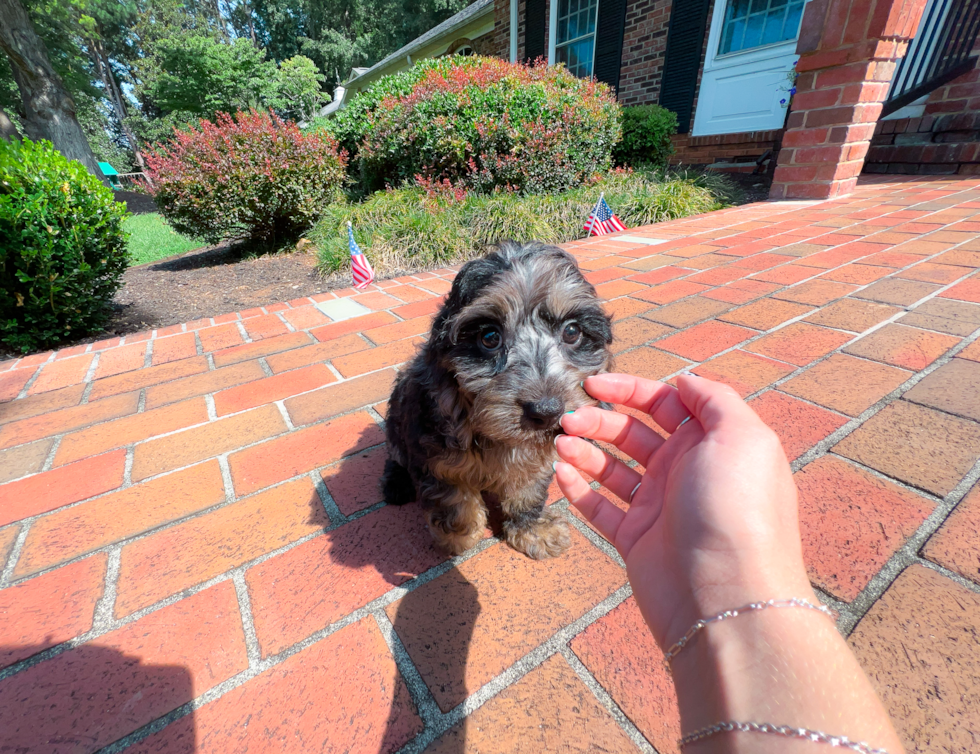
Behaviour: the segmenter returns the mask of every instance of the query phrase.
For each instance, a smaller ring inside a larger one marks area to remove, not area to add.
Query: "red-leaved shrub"
[[[364,136],[358,150],[361,167],[370,189],[425,178],[485,193],[499,188],[527,193],[549,193],[577,186],[610,168],[613,145],[620,139],[619,108],[608,85],[593,80],[576,78],[561,66],[528,65],[491,58],[451,56],[415,65],[411,87],[377,84],[391,90],[362,115]]]
[[[294,123],[284,121],[273,114],[254,112],[231,115],[219,113],[215,123],[205,120],[187,132],[176,131],[170,144],[157,145],[156,153],[147,157],[152,185],[150,190],[164,216],[177,231],[214,242],[226,239],[250,239],[271,245],[287,240],[314,224],[324,206],[339,196],[345,177],[346,153],[338,151],[336,140],[323,133],[303,134]]]

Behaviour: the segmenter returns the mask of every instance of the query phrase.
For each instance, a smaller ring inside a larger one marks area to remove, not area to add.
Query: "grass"
[[[140,265],[177,255],[208,244],[203,240],[190,238],[174,231],[158,212],[130,216],[124,223],[124,228],[130,235],[128,245],[132,258],[132,265]]]
[[[345,230],[348,219],[353,225],[356,237],[378,275],[457,263],[481,254],[487,245],[506,238],[522,242],[534,240],[557,244],[584,237],[583,226],[600,192],[628,228],[699,214],[728,206],[736,200],[737,189],[727,178],[715,174],[690,171],[658,171],[653,169],[610,173],[596,184],[550,195],[520,195],[508,193],[456,196],[450,191],[433,194],[417,187],[378,192],[359,203],[339,202],[329,205],[309,236],[319,249],[319,264],[323,274],[335,273],[350,264]]]

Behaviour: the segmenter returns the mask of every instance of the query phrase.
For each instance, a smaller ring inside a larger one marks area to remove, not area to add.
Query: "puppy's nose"
[[[524,416],[538,429],[549,429],[554,427],[564,411],[565,405],[563,400],[557,397],[551,396],[537,401],[524,404]]]

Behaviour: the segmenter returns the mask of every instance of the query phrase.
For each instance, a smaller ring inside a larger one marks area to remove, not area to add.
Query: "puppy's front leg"
[[[512,491],[501,500],[501,506],[506,519],[503,525],[505,539],[515,549],[534,559],[544,559],[562,554],[570,546],[570,541],[567,523],[559,512],[545,507],[545,502],[551,478],[551,474]]]
[[[454,554],[460,554],[473,547],[483,539],[487,521],[487,515],[480,492],[454,486],[431,477],[421,484],[421,501],[427,512],[427,520],[430,530],[437,545]]]

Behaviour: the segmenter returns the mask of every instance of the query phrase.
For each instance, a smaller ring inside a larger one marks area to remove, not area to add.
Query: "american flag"
[[[348,221],[347,225],[348,229],[349,247],[351,255],[351,265],[354,284],[354,287],[358,289],[364,289],[373,282],[375,276],[372,268],[367,259],[358,246],[354,238],[352,230],[352,224]]]
[[[604,194],[601,194],[586,223],[583,228],[589,236],[596,235],[603,235],[627,229],[620,220],[612,211],[604,199]]]

